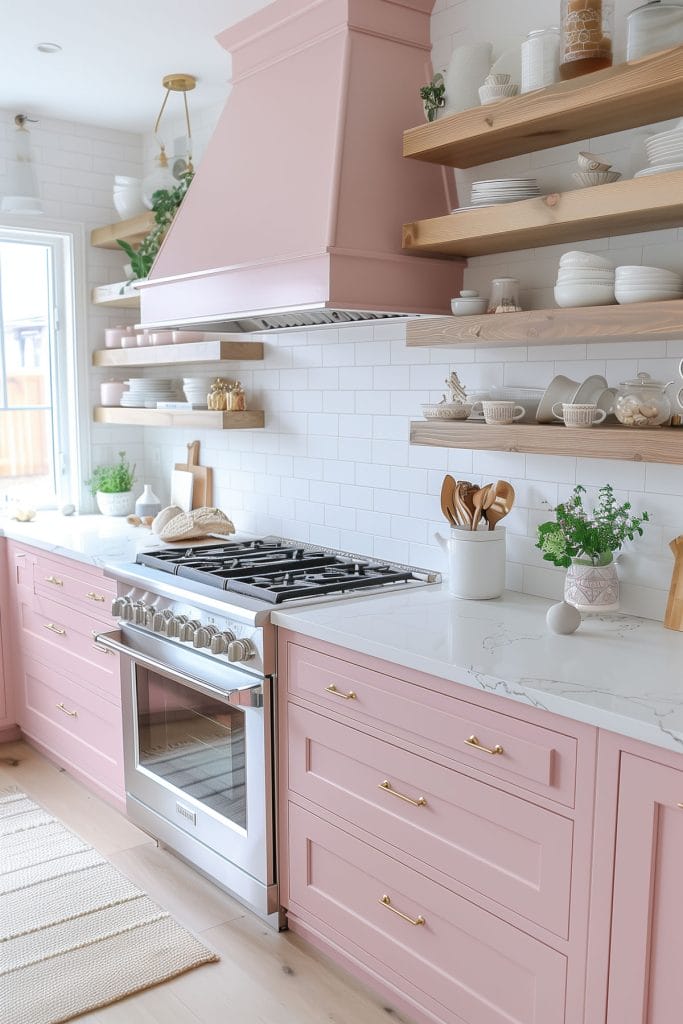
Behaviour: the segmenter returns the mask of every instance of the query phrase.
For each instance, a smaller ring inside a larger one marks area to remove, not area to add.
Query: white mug
[[[603,422],[608,414],[604,410],[598,408],[596,404],[568,403],[557,402],[552,407],[553,416],[564,422],[565,426],[571,428],[587,428]],[[561,412],[555,411],[559,408]]]
[[[485,400],[476,403],[473,407],[474,412],[482,410],[486,424],[503,425],[509,425],[527,415],[524,407],[515,403],[514,401],[504,401]]]

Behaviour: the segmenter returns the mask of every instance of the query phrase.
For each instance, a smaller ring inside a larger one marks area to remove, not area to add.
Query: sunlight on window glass
[[[40,505],[50,502],[55,497],[55,479],[52,405],[53,401],[50,317],[50,250],[46,245],[0,241],[0,308],[2,328],[0,339],[0,499],[18,499]]]

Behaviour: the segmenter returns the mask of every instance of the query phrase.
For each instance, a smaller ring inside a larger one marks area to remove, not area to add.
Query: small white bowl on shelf
[[[579,171],[572,174],[573,180],[581,187],[591,187],[614,183],[621,177],[621,172],[617,171],[608,171],[604,172],[596,171]]]
[[[426,403],[421,405],[422,412],[424,419],[435,419],[458,420],[467,419],[471,413],[473,407],[471,403],[455,402],[441,402],[437,403]]]
[[[504,85],[482,85],[478,91],[481,105],[486,105],[512,96],[517,95],[519,88],[517,84],[512,83]]]
[[[554,290],[554,297],[558,307],[567,308],[615,304],[615,289],[614,284],[598,284],[586,282],[578,282],[574,283],[557,283]]]
[[[459,297],[456,297],[451,300],[451,308],[454,316],[477,315],[486,313],[487,305],[487,299],[479,295],[478,291],[472,290],[462,290]]]
[[[579,251],[571,251],[562,255],[559,262],[560,267],[565,268],[586,268],[607,269],[614,273],[615,267],[613,263],[606,259],[594,253]]]

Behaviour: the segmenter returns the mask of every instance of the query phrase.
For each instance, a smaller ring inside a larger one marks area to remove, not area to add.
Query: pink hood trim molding
[[[462,266],[452,260],[407,256],[400,251],[402,222],[443,215],[454,205],[451,171],[402,158],[402,131],[424,118],[418,88],[431,77],[429,30],[433,0],[278,0],[217,37],[233,58],[233,89],[192,184],[157,257],[148,281],[141,286],[143,324],[196,324],[223,330],[259,330],[393,316],[443,314],[449,312],[449,300],[461,286]]]

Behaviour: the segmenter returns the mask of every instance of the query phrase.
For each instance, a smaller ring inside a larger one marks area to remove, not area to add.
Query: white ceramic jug
[[[444,77],[445,85],[445,107],[443,113],[452,113],[480,106],[478,89],[483,83],[490,70],[492,55],[492,44],[485,42],[473,44],[468,44],[455,48]]]

